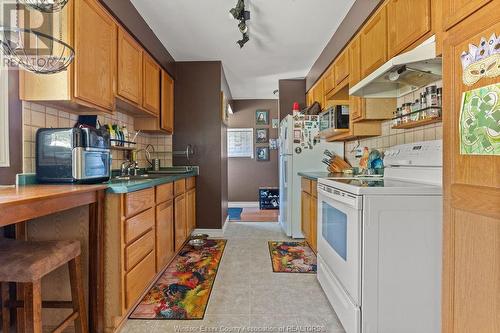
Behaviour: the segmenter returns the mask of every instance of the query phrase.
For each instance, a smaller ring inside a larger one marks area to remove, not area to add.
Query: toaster
[[[38,182],[45,183],[98,183],[110,180],[111,168],[110,137],[109,132],[103,129],[87,128],[40,128],[36,134],[36,177]]]

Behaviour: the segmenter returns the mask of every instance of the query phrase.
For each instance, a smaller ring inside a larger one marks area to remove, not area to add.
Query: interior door
[[[492,78],[482,78],[472,86],[465,86],[462,79],[461,53],[469,49],[469,44],[479,45],[481,38],[488,38],[494,33],[500,36],[500,20],[499,1],[494,1],[452,28],[444,42],[444,95],[443,125],[444,129],[444,231],[443,296],[443,333],[479,332],[486,333],[500,332],[500,156],[470,155],[461,155],[459,126],[462,97],[462,92],[500,82],[500,77]]]

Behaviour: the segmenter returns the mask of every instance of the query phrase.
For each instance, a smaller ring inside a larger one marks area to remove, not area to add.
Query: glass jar
[[[438,103],[438,107],[442,107],[442,87],[438,88],[437,89],[437,95]]]
[[[402,107],[402,123],[407,123],[409,120],[409,115],[411,112],[411,103],[404,103]]]
[[[424,92],[423,91],[420,95],[420,103],[421,109],[425,109],[427,106],[427,102],[426,93]]]
[[[438,101],[437,90],[437,86],[433,85],[433,86],[426,87],[426,91],[427,105],[429,107],[438,107]]]

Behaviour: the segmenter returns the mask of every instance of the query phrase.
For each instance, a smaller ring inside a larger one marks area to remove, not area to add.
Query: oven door
[[[353,303],[359,307],[361,304],[361,264],[362,242],[361,238],[362,218],[362,196],[357,196],[322,184],[318,184],[318,251],[325,263],[340,283]]]

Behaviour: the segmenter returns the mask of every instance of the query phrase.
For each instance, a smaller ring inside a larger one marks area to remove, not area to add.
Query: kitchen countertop
[[[344,175],[341,173],[331,173],[324,171],[320,171],[316,172],[298,172],[298,175],[305,178],[312,180],[317,181],[317,179],[322,178],[334,177],[338,177]]]
[[[2,203],[6,203],[10,200],[14,201],[19,200],[23,197],[35,196],[37,192],[41,196],[50,196],[59,193],[63,195],[77,191],[90,191],[97,186],[109,193],[120,194],[132,192],[183,179],[199,175],[199,169],[195,166],[192,171],[186,173],[172,174],[165,174],[165,176],[154,175],[154,178],[134,179],[127,180],[113,179],[105,183],[97,184],[44,184],[37,183],[35,174],[19,174],[17,178],[18,187],[6,187],[0,190],[0,208]]]
[[[170,183],[182,179],[187,178],[198,175],[197,169],[187,173],[172,175],[166,175],[165,177],[157,178],[142,179],[124,180],[112,180],[107,183],[108,188],[107,193],[121,194],[140,190],[148,188],[167,183]]]

